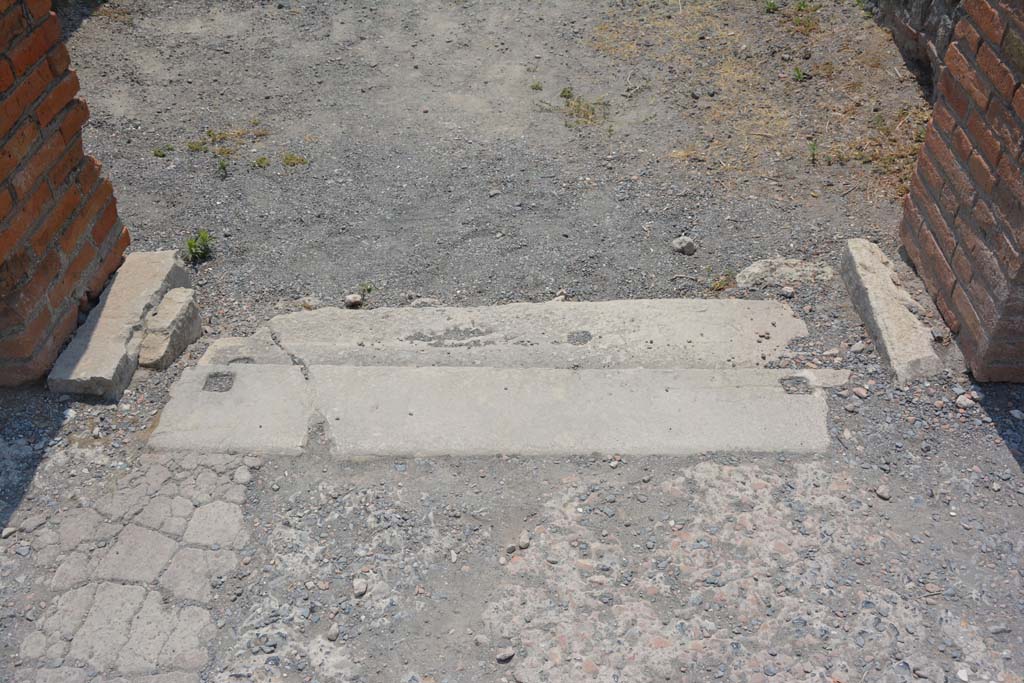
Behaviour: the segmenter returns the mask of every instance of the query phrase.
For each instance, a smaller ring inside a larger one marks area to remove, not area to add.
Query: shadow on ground
[[[1024,473],[1024,386],[1003,383],[980,384],[982,397],[980,403],[985,412],[992,420],[994,425],[1020,469]]]
[[[24,498],[43,459],[57,447],[76,446],[68,441],[67,435],[61,436],[61,430],[83,407],[109,405],[108,401],[98,398],[53,393],[47,389],[45,376],[35,383],[15,388],[0,388],[0,528],[6,526]],[[90,328],[80,326],[74,334],[88,337]]]
[[[0,527],[6,526],[28,491],[36,471],[46,454],[47,447],[58,435],[66,419],[64,406],[40,384],[14,389],[0,389]]]
[[[66,38],[77,30],[83,21],[99,8],[106,4],[105,0],[53,0],[52,6],[59,18],[64,37]]]

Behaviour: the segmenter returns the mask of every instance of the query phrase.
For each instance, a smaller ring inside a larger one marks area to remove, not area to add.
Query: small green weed
[[[229,166],[228,161],[225,157],[221,157],[218,159],[217,174],[222,180],[227,179],[229,172]]]
[[[153,156],[160,158],[164,158],[167,156],[167,152],[173,151],[174,147],[170,145],[164,145],[153,150]]]
[[[811,74],[798,66],[794,68],[793,76],[793,80],[797,82],[804,82],[811,79]]]
[[[565,101],[563,106],[559,107],[544,101],[539,102],[540,111],[551,112],[561,112],[566,118],[566,126],[591,126],[602,122],[606,117],[609,104],[602,99],[590,101],[581,96],[577,96],[571,87],[564,87],[560,93],[560,98]]]
[[[253,162],[253,166],[257,168],[264,169],[268,168],[270,165],[270,160],[265,156],[260,156]]]
[[[736,283],[736,279],[735,274],[730,271],[728,271],[718,276],[709,283],[709,289],[714,292],[720,292],[735,287]]]
[[[194,140],[187,143],[187,147],[188,151],[193,152],[204,152],[208,151],[207,145],[204,141],[200,140]]]
[[[791,21],[796,31],[807,36],[819,28],[820,21],[817,13],[818,7],[805,0],[801,0],[796,4],[791,16]]]
[[[286,152],[282,158],[282,163],[288,167],[293,167],[301,165],[305,165],[309,163],[307,159],[291,152]]]
[[[766,14],[776,14],[779,10],[779,6],[775,0],[765,0],[764,7]]]
[[[542,91],[543,89],[543,84],[539,81],[533,81],[535,82],[531,83],[530,88],[535,91]]]
[[[194,236],[187,238],[186,243],[185,255],[188,263],[197,264],[208,260],[212,257],[213,251],[213,239],[208,230],[201,229]]]

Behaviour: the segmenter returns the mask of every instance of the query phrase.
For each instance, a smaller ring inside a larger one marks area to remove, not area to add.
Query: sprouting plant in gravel
[[[809,149],[810,163],[813,165],[817,165],[818,159],[818,152],[819,148],[816,140],[812,140],[809,144]]]
[[[200,229],[195,235],[187,239],[185,253],[186,259],[189,263],[196,264],[209,260],[212,256],[213,249],[212,245],[213,239],[208,230],[204,229]]]
[[[359,285],[359,292],[365,297],[372,293],[374,291],[374,287],[372,283],[368,282],[365,282]]]
[[[167,156],[167,152],[174,150],[173,146],[169,145],[164,145],[153,150],[153,155],[159,158],[164,158]]]
[[[257,168],[264,169],[268,168],[270,164],[270,160],[265,156],[262,156],[253,161],[253,166]]]
[[[543,86],[541,82],[539,81],[533,81],[535,82],[531,83],[530,88],[535,91],[539,91],[543,90]]]
[[[764,7],[766,14],[776,14],[779,10],[779,6],[775,0],[765,0]]]
[[[715,292],[720,292],[733,287],[736,285],[736,278],[734,273],[730,271],[726,271],[715,278],[710,282],[709,287],[710,291]]]
[[[229,170],[229,165],[227,159],[221,156],[218,160],[217,175],[223,180],[227,178]]]
[[[309,163],[307,159],[297,154],[290,152],[286,152],[282,158],[282,163],[288,167],[293,167],[301,165],[305,165]]]
[[[817,13],[817,6],[811,4],[806,0],[801,0],[796,4],[791,16],[791,20],[794,27],[797,32],[807,35],[818,29],[819,25],[819,19]]]
[[[207,145],[204,141],[200,140],[194,140],[187,143],[187,147],[188,151],[193,152],[204,152],[208,151]]]
[[[560,93],[560,98],[566,101],[561,108],[544,101],[539,102],[540,111],[551,112],[561,112],[566,118],[566,126],[591,126],[602,122],[605,118],[608,104],[601,99],[590,101],[581,96],[577,96],[571,87],[564,87]]]
[[[804,70],[799,66],[795,66],[793,74],[793,80],[797,82],[804,82],[810,79],[811,77],[810,73]]]

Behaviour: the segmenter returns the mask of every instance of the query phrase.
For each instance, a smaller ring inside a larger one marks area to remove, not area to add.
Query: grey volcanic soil
[[[140,249],[181,248],[188,235],[205,227],[216,237],[216,260],[201,272],[202,293],[216,330],[247,307],[262,311],[278,300],[313,294],[329,304],[369,283],[372,303],[395,305],[412,293],[458,304],[547,299],[562,290],[581,300],[695,295],[756,259],[777,255],[834,259],[844,237],[874,234],[891,244],[899,216],[894,193],[880,188],[872,165],[827,166],[832,149],[875,137],[882,128],[912,135],[920,120],[905,120],[925,103],[887,35],[854,7],[832,2],[809,16],[815,27],[806,35],[797,31],[800,14],[766,14],[756,2],[296,2],[116,2],[105,4],[71,34],[69,45],[93,114],[86,142],[116,183],[122,215]],[[563,87],[597,106],[597,120],[587,125],[559,112]],[[667,246],[683,230],[698,240],[698,255],[683,260]],[[191,153],[188,142],[208,140],[207,130],[227,139]],[[287,168],[281,160],[289,152],[310,162]],[[220,178],[217,148],[226,153],[227,179]],[[797,66],[812,78],[794,81]],[[262,156],[270,163],[265,170],[252,166]],[[153,151],[172,146],[161,159]]]

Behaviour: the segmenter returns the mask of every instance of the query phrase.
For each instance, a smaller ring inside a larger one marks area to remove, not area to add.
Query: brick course
[[[1003,0],[965,0],[966,14],[955,27],[936,90],[935,110],[905,205],[900,235],[910,257],[958,341],[973,375],[980,381],[1024,381],[1024,276],[1021,247],[1024,242],[1024,173],[1022,169],[1024,131],[1024,4]]]
[[[79,313],[93,303],[112,272],[119,266],[130,239],[118,217],[112,186],[102,178],[98,162],[83,153],[81,131],[88,118],[88,107],[76,97],[79,86],[49,0],[0,0],[0,387],[36,380],[46,373],[77,324]]]

